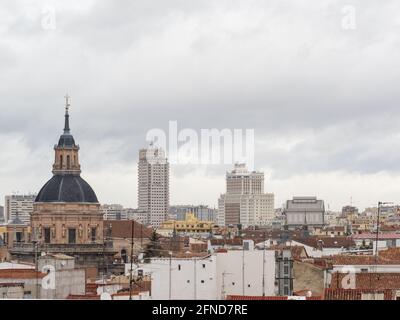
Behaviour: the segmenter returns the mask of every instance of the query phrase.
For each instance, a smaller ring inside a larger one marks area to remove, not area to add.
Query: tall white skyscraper
[[[264,193],[264,174],[261,172],[249,172],[244,164],[236,164],[234,170],[226,174],[226,194],[222,194],[218,201],[218,224],[222,226],[241,224],[244,227],[270,225],[274,217],[274,194],[270,193]]]
[[[10,222],[14,220],[18,217],[20,221],[27,225],[30,224],[30,218],[33,211],[33,204],[37,195],[7,195],[5,197],[4,218],[5,222]]]
[[[138,209],[142,212],[147,212],[147,219],[142,223],[150,224],[154,227],[159,227],[161,223],[167,219],[169,208],[169,164],[163,150],[150,145],[150,147],[146,149],[141,149],[139,152],[138,177]]]

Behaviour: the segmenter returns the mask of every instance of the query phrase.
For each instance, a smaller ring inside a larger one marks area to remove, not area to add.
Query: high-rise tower
[[[162,222],[166,220],[169,209],[169,164],[165,154],[164,150],[155,147],[151,144],[149,148],[139,150],[138,177],[138,209],[143,212],[146,212],[147,219],[143,223],[152,225],[154,227],[159,227]]]
[[[240,224],[245,227],[258,225],[256,226],[270,225],[274,217],[274,194],[270,193],[264,193],[264,174],[261,172],[249,172],[244,164],[236,164],[234,170],[226,174],[226,194],[222,194],[218,201],[218,224],[223,226]]]

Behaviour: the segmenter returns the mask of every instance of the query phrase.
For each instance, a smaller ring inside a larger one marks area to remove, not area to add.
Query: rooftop
[[[384,265],[400,265],[400,248],[390,248],[388,249],[379,251],[379,254],[377,260],[375,256],[369,255],[336,255],[329,257],[334,265],[371,265],[375,264]]]
[[[9,269],[33,269],[36,267],[32,264],[19,263],[9,262],[3,262],[1,263],[0,264],[0,270]]]
[[[364,233],[360,234],[356,234],[352,235],[352,238],[356,240],[361,240],[366,239],[364,240],[371,239],[376,239],[377,235],[376,233]],[[391,239],[400,239],[400,233],[379,233],[378,238],[378,239],[382,240]]]
[[[355,285],[356,289],[372,289],[376,290],[393,289],[400,290],[400,273],[355,273]],[[349,275],[346,273],[332,273],[331,288],[343,288],[342,282],[344,278]]]
[[[103,224],[104,226],[105,233],[111,231],[111,238],[120,238],[124,239],[132,237],[132,221],[134,224],[134,228],[133,232],[134,238],[150,238],[152,233],[152,229],[147,227],[140,223],[134,220],[108,220],[104,220]]]
[[[1,269],[0,272],[0,279],[37,279],[35,278],[41,279],[45,277],[46,273],[39,272],[32,269]]]
[[[384,290],[378,290],[356,289],[343,289],[329,288],[324,290],[324,300],[362,300],[362,295],[366,294],[370,294],[383,295],[384,300],[392,300],[394,295],[393,290],[388,289]]]
[[[210,241],[211,245],[215,246],[232,245],[237,246],[241,246],[243,242],[244,241],[240,238],[235,238],[233,239],[210,239]]]
[[[355,243],[351,237],[341,236],[330,237],[318,236],[308,236],[310,237],[306,237],[293,239],[295,241],[314,248],[318,248],[321,246],[325,248],[346,248],[355,247]]]

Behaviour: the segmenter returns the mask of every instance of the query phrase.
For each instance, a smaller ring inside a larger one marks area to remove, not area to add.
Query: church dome
[[[86,181],[80,177],[80,167],[78,153],[80,147],[75,144],[75,140],[70,132],[69,121],[69,97],[67,94],[66,99],[66,106],[64,132],[60,137],[58,144],[55,147],[55,162],[53,166],[53,176],[42,188],[36,197],[35,202],[51,202],[88,203],[98,203],[98,200],[94,191]]]
[[[54,175],[43,187],[40,191],[35,200],[35,202],[69,202],[92,203],[98,203],[98,200],[96,194],[87,182],[79,176],[73,175]]]

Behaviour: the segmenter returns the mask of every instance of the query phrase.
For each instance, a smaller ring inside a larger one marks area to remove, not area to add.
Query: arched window
[[[67,170],[71,169],[70,168],[70,157],[71,156],[67,155]]]
[[[62,169],[63,165],[63,157],[64,156],[60,155],[60,166]]]

